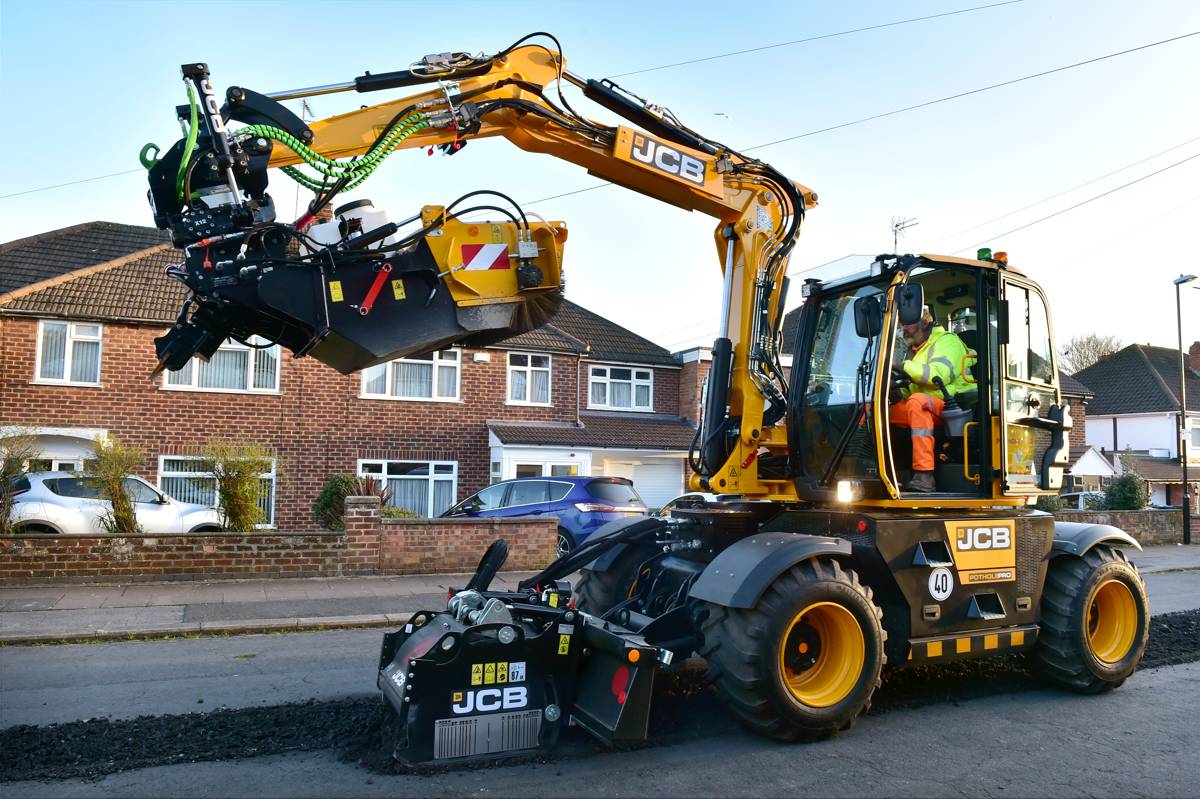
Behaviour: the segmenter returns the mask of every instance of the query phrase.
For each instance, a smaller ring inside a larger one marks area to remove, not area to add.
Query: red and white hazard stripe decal
[[[465,270],[493,270],[510,268],[507,245],[503,243],[491,243],[487,244],[462,244],[462,253]]]

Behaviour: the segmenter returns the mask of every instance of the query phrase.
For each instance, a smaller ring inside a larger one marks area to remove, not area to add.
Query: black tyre
[[[52,527],[48,525],[35,522],[30,522],[15,526],[14,533],[24,535],[58,535],[58,531]]]
[[[1050,562],[1041,607],[1041,630],[1032,654],[1037,671],[1045,680],[1083,693],[1099,693],[1118,687],[1136,668],[1145,650],[1149,629],[1148,601],[1142,581],[1135,568],[1121,550],[1101,544],[1094,547],[1081,557],[1063,555]]]
[[[570,533],[566,529],[559,527],[557,534],[556,555],[559,559],[569,554],[574,550],[576,545],[574,540]]]
[[[843,568],[837,561],[821,558],[800,563],[776,579],[752,609],[733,609],[710,604],[708,617],[703,624],[704,644],[701,653],[708,661],[708,677],[727,706],[754,733],[780,740],[820,740],[847,728],[868,709],[872,695],[880,683],[886,635],[881,625],[882,611],[873,603],[871,589],[861,584],[855,572]]]
[[[635,585],[640,566],[654,554],[653,548],[642,546],[628,546],[614,561],[606,571],[594,571],[585,568],[580,571],[580,577],[575,586],[576,606],[579,610],[599,617],[616,605],[629,598]]]

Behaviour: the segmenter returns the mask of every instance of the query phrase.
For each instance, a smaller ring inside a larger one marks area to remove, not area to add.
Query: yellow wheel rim
[[[1129,587],[1121,580],[1109,579],[1098,586],[1089,603],[1087,621],[1087,639],[1090,650],[1097,659],[1108,664],[1117,663],[1127,656],[1133,645],[1139,624],[1138,606]]]
[[[778,660],[780,672],[785,686],[796,701],[810,707],[827,707],[837,704],[849,695],[860,678],[866,659],[865,639],[858,621],[847,608],[834,602],[818,602],[804,608],[789,623],[780,646]]]

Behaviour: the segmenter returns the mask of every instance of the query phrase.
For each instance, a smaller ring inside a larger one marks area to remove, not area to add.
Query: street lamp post
[[[1180,382],[1179,403],[1179,424],[1178,451],[1182,473],[1182,491],[1183,541],[1185,545],[1191,544],[1191,503],[1188,478],[1187,451],[1187,420],[1186,375],[1183,345],[1181,303],[1180,295],[1182,286],[1196,279],[1198,275],[1182,275],[1173,281],[1176,288],[1177,310],[1177,325],[1179,352],[1179,378]]]

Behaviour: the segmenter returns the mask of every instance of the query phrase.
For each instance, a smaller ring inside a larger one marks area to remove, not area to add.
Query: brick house
[[[1150,483],[1152,503],[1160,505],[1180,505],[1182,497],[1182,473],[1179,465],[1178,416],[1180,409],[1179,386],[1179,350],[1133,343],[1076,374],[1096,395],[1090,407],[1086,431],[1088,444],[1105,452],[1119,472],[1131,467]],[[1200,474],[1200,342],[1194,342],[1184,358],[1189,428],[1187,453],[1194,513],[1200,512],[1200,501],[1195,480]]]
[[[154,360],[154,341],[173,321],[187,289],[164,276],[164,267],[178,259],[163,232],[142,227],[95,221],[0,245],[0,429],[28,429],[38,435],[42,453],[37,468],[80,469],[95,437],[112,436],[147,453],[141,475],[182,500],[212,499],[194,462],[205,441],[219,437],[258,443],[274,455],[265,506],[272,525],[283,530],[312,529],[312,502],[328,475],[347,471],[384,477],[395,492],[394,502],[433,515],[495,480],[530,475],[618,475],[633,478],[650,506],[660,505],[684,489],[686,451],[695,429],[699,361],[684,363],[663,348],[572,302],[565,302],[552,324],[486,348],[459,348],[388,363],[346,377],[312,359],[295,359],[266,342],[258,349],[228,341],[207,364],[195,360],[182,370],[148,379]]]

